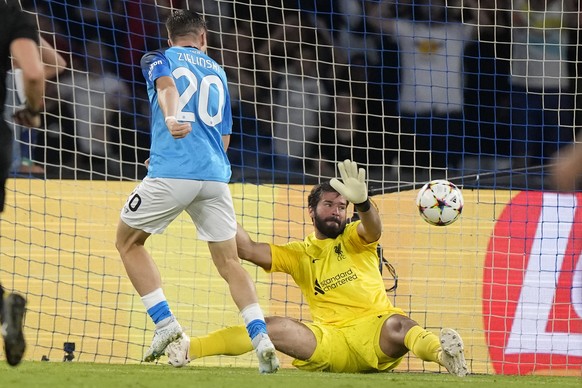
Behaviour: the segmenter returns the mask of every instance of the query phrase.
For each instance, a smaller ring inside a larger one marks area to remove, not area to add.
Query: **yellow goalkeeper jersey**
[[[318,240],[313,232],[302,241],[291,242],[284,245],[271,244],[272,262],[271,272],[282,272],[291,275],[301,290],[310,308],[311,314],[314,322],[340,326],[355,324],[361,319],[374,315],[386,314],[393,307],[386,294],[384,282],[379,271],[379,261],[376,250],[378,242],[366,244],[359,236],[356,229],[361,220],[347,224],[344,232],[335,239]]]

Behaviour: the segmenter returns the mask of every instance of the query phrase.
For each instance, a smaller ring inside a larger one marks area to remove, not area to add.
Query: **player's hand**
[[[185,137],[191,132],[192,128],[190,123],[188,122],[181,123],[174,118],[166,118],[166,124],[172,136],[176,139],[180,139]]]
[[[360,204],[365,202],[368,198],[368,190],[366,182],[366,172],[364,168],[358,168],[357,163],[347,159],[344,161],[338,163],[338,168],[341,177],[341,181],[336,178],[331,179],[330,183],[332,187],[349,201],[354,204]]]
[[[41,124],[41,119],[40,112],[32,110],[28,105],[24,105],[16,110],[13,115],[13,118],[16,124],[26,127],[31,128],[39,128]]]

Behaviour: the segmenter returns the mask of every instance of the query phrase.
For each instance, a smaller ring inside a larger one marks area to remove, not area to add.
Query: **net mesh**
[[[520,287],[556,291],[541,278],[526,287],[523,279],[537,274],[534,267],[512,261],[519,253],[501,243],[506,238],[547,242],[563,236],[572,245],[536,252],[525,244],[521,255],[530,258],[563,257],[569,264],[541,267],[567,279],[557,287],[571,287],[571,295],[550,303],[553,314],[535,316],[538,324],[555,322],[573,345],[553,351],[536,344],[539,353],[550,354],[559,364],[535,358],[541,369],[579,370],[582,327],[575,291],[580,289],[580,226],[579,195],[550,202],[568,221],[523,220],[520,204],[534,210],[550,199],[537,195],[549,186],[548,167],[562,146],[578,140],[575,129],[580,122],[580,5],[571,0],[513,1],[216,1],[21,1],[24,8],[36,14],[41,34],[67,60],[68,68],[47,82],[46,112],[40,130],[15,127],[14,160],[5,211],[0,224],[0,278],[5,288],[25,294],[29,304],[26,318],[27,360],[61,359],[64,343],[75,343],[76,361],[138,363],[151,339],[153,326],[128,278],[115,247],[115,232],[120,209],[137,182],[145,176],[149,145],[149,104],[139,60],[144,53],[167,45],[164,21],[172,8],[190,8],[203,14],[208,23],[209,54],[225,68],[229,80],[234,121],[229,155],[233,169],[231,188],[239,220],[257,241],[282,243],[302,238],[313,230],[305,206],[310,185],[336,176],[335,162],[349,158],[367,169],[370,189],[381,212],[385,233],[381,240],[384,256],[394,267],[400,282],[389,294],[394,303],[430,331],[452,326],[463,335],[471,370],[481,373],[520,373],[513,359],[503,350],[512,334],[513,306],[520,303]],[[180,217],[162,235],[150,237],[147,246],[163,274],[165,293],[175,314],[192,337],[241,321],[228,289],[214,268],[206,245],[196,239],[196,231],[188,218]],[[414,202],[416,190],[429,179],[447,178],[464,188],[465,207],[460,220],[444,229],[423,223]],[[243,264],[254,280],[265,313],[311,320],[294,280],[282,274],[269,275],[249,264]],[[201,365],[256,366],[253,354],[240,357],[216,357],[195,361]],[[18,102],[13,72],[9,73],[6,120]],[[409,355],[398,370],[440,370]],[[535,235],[532,225],[551,225],[548,237]],[[384,270],[387,289],[394,285],[394,276]],[[514,202],[531,191],[530,200]],[[569,225],[570,234],[556,232]],[[536,354],[524,344],[524,353]]]

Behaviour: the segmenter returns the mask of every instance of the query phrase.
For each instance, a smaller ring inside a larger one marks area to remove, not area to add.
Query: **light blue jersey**
[[[147,83],[147,89],[151,107],[151,137],[150,162],[147,176],[154,178],[174,178],[229,182],[231,175],[230,163],[223,146],[222,136],[232,134],[232,115],[226,75],[223,69],[213,60],[200,50],[192,47],[175,47],[149,52],[141,59],[141,68]],[[165,118],[159,105],[155,82],[160,76],[170,76],[174,78],[180,96],[178,110],[175,116],[178,121],[191,123],[193,129],[185,138],[177,139],[173,138],[165,123]]]

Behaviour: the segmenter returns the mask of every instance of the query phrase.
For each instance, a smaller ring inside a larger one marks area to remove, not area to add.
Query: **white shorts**
[[[121,220],[129,226],[152,234],[157,233],[162,233],[170,223],[184,211],[189,214],[197,229],[199,239],[206,241],[217,242],[229,240],[235,236],[237,227],[235,213],[231,195],[228,185],[222,182],[164,178],[152,178],[146,177],[130,195],[121,211]]]

